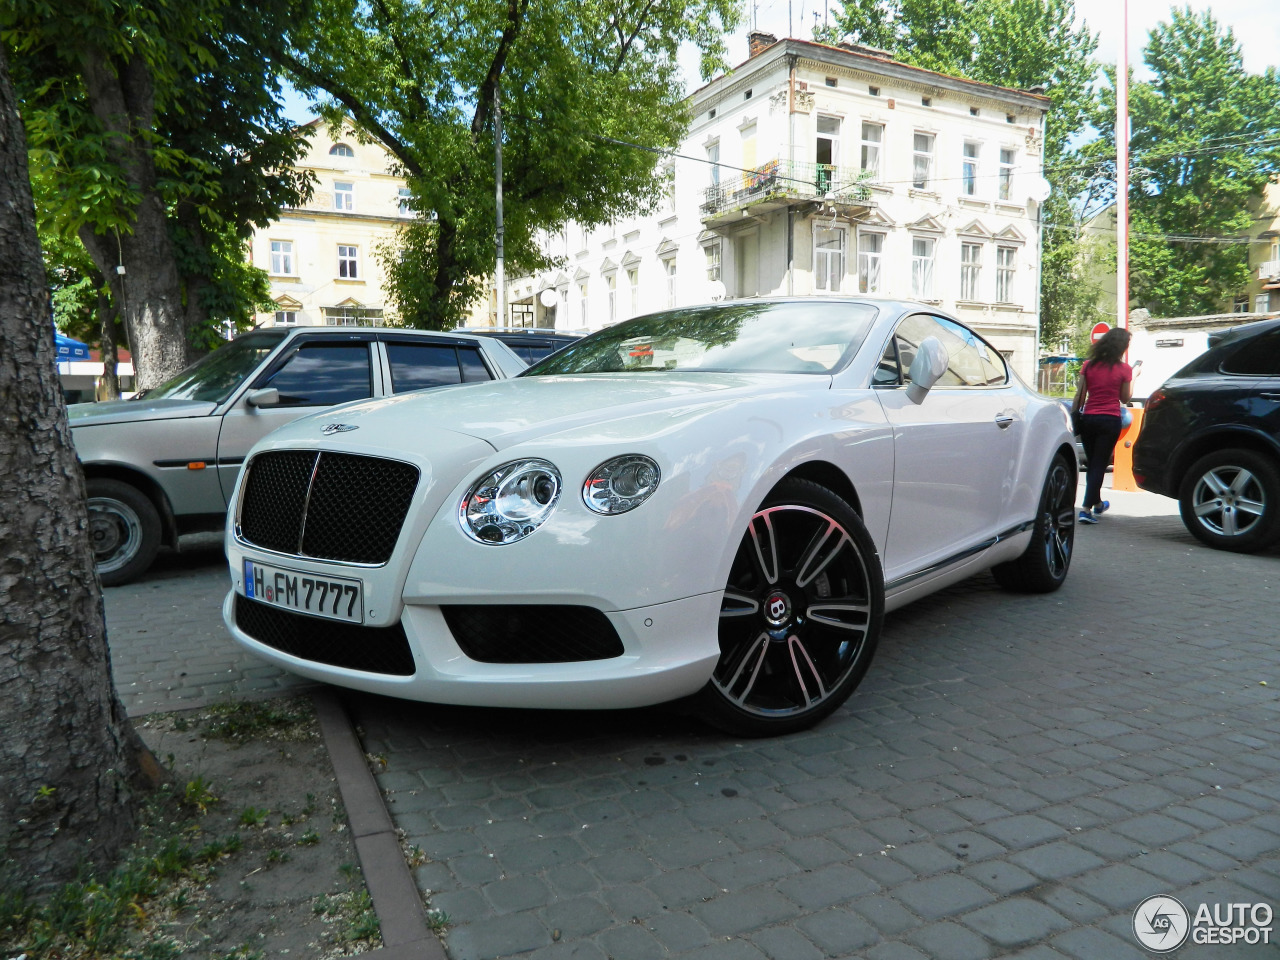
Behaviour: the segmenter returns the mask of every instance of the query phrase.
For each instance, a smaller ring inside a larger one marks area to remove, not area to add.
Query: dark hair
[[[1130,342],[1131,334],[1128,329],[1118,327],[1110,330],[1094,343],[1090,349],[1087,357],[1089,361],[1105,365],[1112,365],[1121,362]]]

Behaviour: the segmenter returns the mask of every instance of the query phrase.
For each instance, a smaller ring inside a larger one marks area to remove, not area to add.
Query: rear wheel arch
[[[1222,429],[1196,437],[1189,441],[1176,453],[1167,479],[1170,494],[1176,498],[1189,470],[1200,460],[1209,454],[1228,449],[1239,449],[1248,450],[1270,458],[1280,470],[1280,449],[1260,435],[1251,431],[1236,429]]]

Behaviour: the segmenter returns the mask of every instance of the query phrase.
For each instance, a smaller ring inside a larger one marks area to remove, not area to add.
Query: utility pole
[[[1127,31],[1128,23],[1128,0],[1122,0],[1122,28],[1117,67],[1115,138],[1117,151],[1117,188],[1116,211],[1117,241],[1117,327],[1128,327],[1129,275],[1129,206],[1128,202],[1129,164],[1128,73]]]
[[[494,92],[495,124],[495,185],[496,207],[496,268],[495,275],[497,306],[497,327],[506,327],[506,298],[504,264],[504,242],[502,166],[502,129],[499,85],[495,84]]]

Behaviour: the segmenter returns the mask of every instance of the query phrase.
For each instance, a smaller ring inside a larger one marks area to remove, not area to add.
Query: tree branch
[[[382,17],[385,34],[390,40],[398,55],[400,68],[410,87],[410,95],[413,102],[418,108],[420,117],[426,115],[430,112],[429,106],[422,96],[420,88],[414,76],[411,63],[408,58],[400,39],[394,28],[394,23],[385,0],[373,0],[373,8]]]
[[[630,34],[623,39],[622,30],[618,29],[620,40],[620,48],[612,72],[617,73],[622,67],[632,45],[644,26],[648,15],[656,4],[656,0],[647,0],[640,12],[634,28]]]
[[[505,60],[522,26],[528,6],[528,0],[508,0],[507,13],[507,23],[485,79],[478,92],[476,109],[471,126],[472,137],[478,136],[489,119],[490,106],[505,65]]]
[[[409,177],[421,177],[425,172],[424,167],[410,151],[407,146],[381,123],[363,101],[328,77],[286,52],[282,52],[279,58],[281,63],[309,85],[322,89],[345,106],[362,128],[374,134],[386,149],[399,160]]]

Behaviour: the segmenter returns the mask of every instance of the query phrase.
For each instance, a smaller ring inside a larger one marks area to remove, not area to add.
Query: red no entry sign
[[[1112,328],[1106,322],[1099,322],[1093,326],[1091,333],[1091,342],[1096,342]]]

